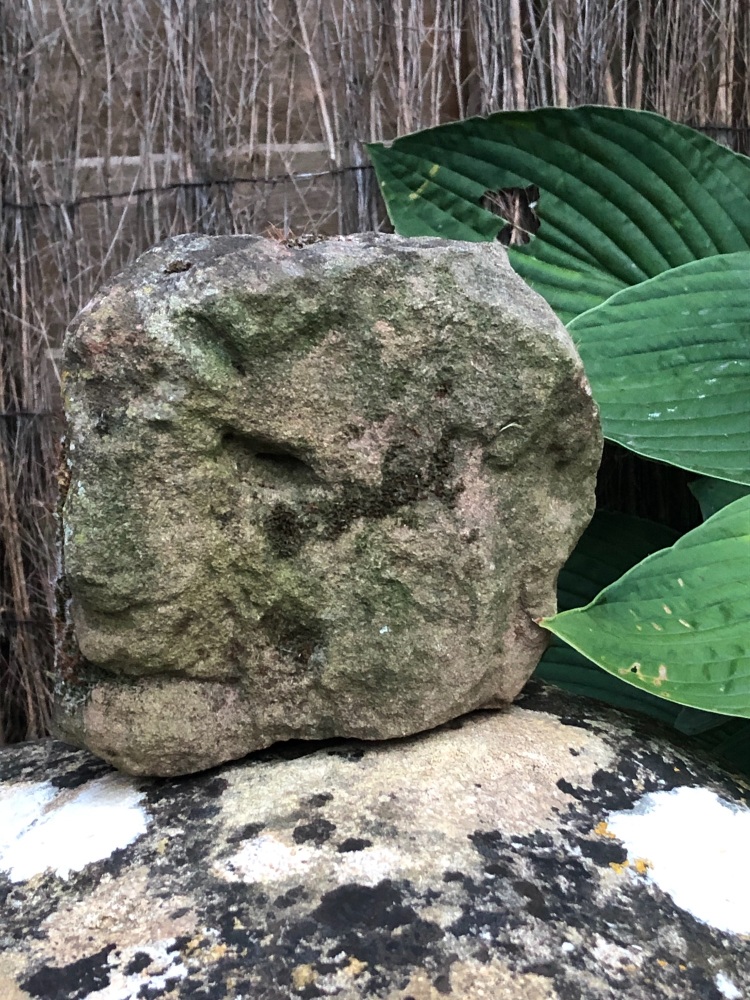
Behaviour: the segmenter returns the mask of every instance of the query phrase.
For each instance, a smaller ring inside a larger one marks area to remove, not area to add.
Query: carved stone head
[[[549,307],[514,274],[501,247],[365,234],[296,248],[252,237],[178,237],[151,250],[92,302],[66,340],[65,383],[70,483],[63,513],[67,635],[61,646],[60,731],[128,771],[163,775],[198,770],[288,737],[400,737],[441,723],[475,707],[510,703],[534,668],[545,646],[545,633],[534,620],[554,612],[557,574],[591,515],[601,442],[596,410],[574,346]]]

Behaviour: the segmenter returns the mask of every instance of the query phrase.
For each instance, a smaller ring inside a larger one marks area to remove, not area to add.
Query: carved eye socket
[[[302,481],[318,481],[318,477],[313,468],[289,446],[232,430],[225,432],[222,438],[223,448],[230,453],[240,473],[259,472],[270,477],[279,477],[285,480]]]

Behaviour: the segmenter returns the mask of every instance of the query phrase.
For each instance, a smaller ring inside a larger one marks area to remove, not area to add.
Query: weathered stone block
[[[431,727],[479,706],[507,704],[516,696],[544,650],[546,635],[533,620],[554,611],[556,574],[591,516],[601,443],[596,411],[574,345],[549,308],[513,273],[501,247],[367,234],[295,248],[253,237],[177,237],[148,252],[91,303],[65,341],[65,379],[70,483],[63,511],[67,634],[60,647],[59,732],[133,773],[172,774],[198,770],[285,738],[396,737]]]
[[[750,996],[750,896],[747,885],[747,846],[750,828],[747,785],[653,727],[567,695],[529,691],[506,713],[475,713],[430,733],[384,744],[337,741],[322,747],[297,743],[250,756],[210,772],[169,781],[119,775],[87,753],[50,741],[0,748],[0,996],[5,1000],[314,1000],[739,1000]]]

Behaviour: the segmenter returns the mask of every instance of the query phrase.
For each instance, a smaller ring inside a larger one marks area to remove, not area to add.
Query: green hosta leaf
[[[551,643],[537,668],[535,676],[579,695],[597,699],[615,707],[651,717],[689,735],[698,735],[695,744],[722,757],[732,766],[750,774],[750,722],[680,706],[627,683],[607,672],[553,634]],[[668,547],[676,541],[678,534],[665,526],[628,515],[600,511],[596,513],[562,571],[558,581],[558,601],[561,611],[588,604],[601,591],[651,553]],[[734,485],[714,480],[708,481],[726,487]]]
[[[596,699],[623,710],[633,711],[675,726],[682,708],[625,683],[601,669],[554,635],[551,642],[533,676],[557,686],[573,694]]]
[[[618,108],[586,107],[571,109],[544,108],[526,112],[504,112],[445,125],[401,137],[388,146],[376,142],[368,147],[395,230],[405,236],[429,236],[478,241],[494,239],[504,224],[497,216],[481,207],[480,199],[486,192],[534,184],[541,190],[536,212],[542,225],[528,245],[508,250],[513,266],[555,309],[564,322],[604,301],[619,290],[701,257],[750,249],[750,161],[691,129],[650,113]]]
[[[559,575],[558,582],[558,608],[562,611],[580,607],[592,601],[601,590],[613,583],[647,556],[655,552],[672,546],[679,538],[678,532],[664,525],[631,515],[602,511],[597,511]]]
[[[560,610],[568,610],[588,604],[605,587],[612,583],[649,554],[672,545],[678,537],[678,533],[665,526],[629,515],[601,511],[596,513],[558,577],[558,603]],[[675,722],[682,709],[646,692],[636,689],[609,674],[554,635],[535,672],[536,676],[576,694],[598,699],[619,708],[635,711],[671,724]]]
[[[569,325],[600,409],[604,436],[640,454],[711,476],[750,484],[750,251],[692,262],[617,293],[601,305],[575,318]]]
[[[750,564],[750,495],[733,502],[668,548],[649,556],[598,595],[587,607],[557,614],[541,624],[609,672],[638,687],[676,703],[722,714],[750,718],[750,586],[747,575]]]
[[[750,488],[745,485],[707,477],[703,477],[689,484],[689,488],[699,503],[704,520],[709,518],[719,510],[736,500],[750,493]]]

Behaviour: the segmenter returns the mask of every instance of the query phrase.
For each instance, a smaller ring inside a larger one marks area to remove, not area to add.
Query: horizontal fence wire
[[[193,181],[180,181],[162,185],[86,195],[70,200],[65,200],[17,202],[3,199],[0,203],[3,208],[11,211],[32,212],[47,209],[63,209],[74,212],[80,206],[112,202],[124,199],[134,199],[183,191],[202,191],[214,188],[227,189],[240,185],[276,187],[280,185],[325,178],[330,178],[354,174],[374,174],[374,168],[369,163],[315,171],[282,173],[272,176],[242,176],[206,178]],[[726,125],[715,123],[689,124],[694,130],[708,134],[714,133],[750,139],[750,125]]]
[[[264,186],[276,187],[282,184],[359,173],[374,173],[374,168],[370,165],[355,165],[339,168],[317,171],[279,174],[271,177],[238,176],[229,178],[222,177],[210,178],[198,181],[182,181],[154,187],[143,187],[115,192],[105,192],[92,195],[82,196],[74,200],[36,201],[18,203],[2,200],[2,207],[9,210],[22,211],[33,211],[43,209],[61,209],[73,210],[82,205],[111,202],[117,200],[164,194],[181,191],[202,190],[214,188],[230,188],[237,185]]]

